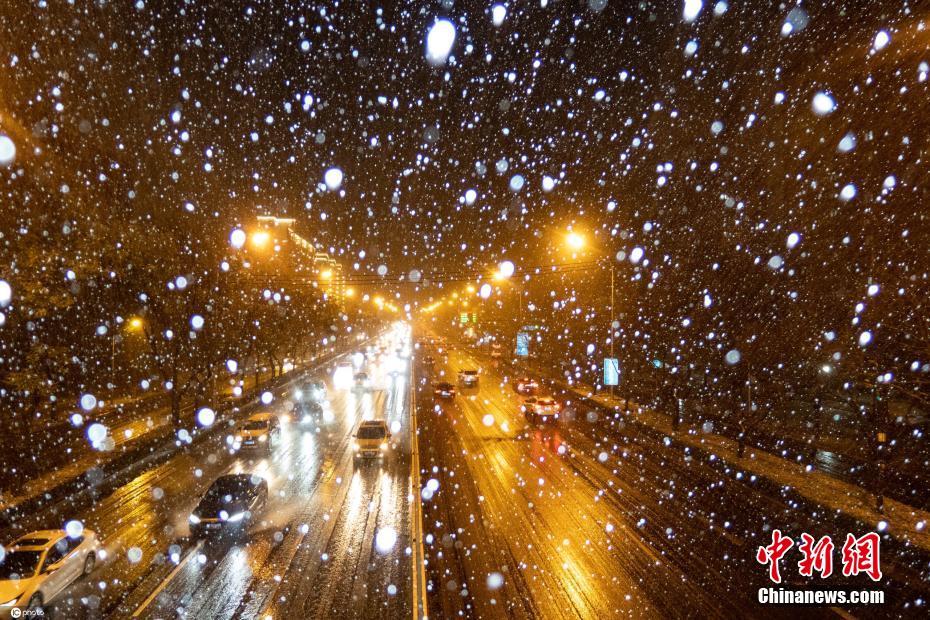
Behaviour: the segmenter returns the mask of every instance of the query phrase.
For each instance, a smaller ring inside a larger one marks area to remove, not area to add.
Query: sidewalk
[[[812,503],[843,514],[878,532],[881,523],[882,532],[925,551],[930,551],[930,513],[886,496],[884,500],[884,513],[878,513],[874,508],[874,495],[863,488],[797,462],[792,461],[747,444],[743,456],[739,458],[737,441],[712,432],[705,432],[703,427],[682,421],[677,430],[673,430],[671,416],[642,407],[630,401],[629,419],[688,447],[739,468],[750,474],[794,491]],[[621,415],[627,405],[624,398],[597,391],[591,386],[581,382],[567,383],[565,379],[524,360],[522,367],[541,377],[546,377],[565,391],[606,408],[612,409]],[[519,367],[508,361],[501,362],[517,372]],[[483,356],[483,352],[471,350]]]
[[[738,457],[738,446],[736,441],[685,423],[680,424],[678,430],[673,430],[670,416],[642,408],[631,401],[629,414],[636,422],[650,427],[682,444],[711,454],[750,473],[794,490],[812,502],[845,514],[878,531],[880,522],[886,523],[884,531],[896,538],[930,552],[930,513],[889,498],[885,498],[883,515],[874,510],[874,496],[860,487],[838,479],[816,470],[808,470],[806,466],[746,445],[744,458]],[[604,393],[595,394],[589,386],[577,384],[565,388],[580,397],[621,412],[625,406],[625,399]]]

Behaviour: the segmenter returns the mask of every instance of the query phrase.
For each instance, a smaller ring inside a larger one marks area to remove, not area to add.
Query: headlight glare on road
[[[202,521],[201,520],[197,515],[192,513],[189,517],[189,523],[194,524],[198,524]]]

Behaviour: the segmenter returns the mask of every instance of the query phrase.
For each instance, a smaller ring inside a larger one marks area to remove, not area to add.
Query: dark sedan
[[[192,513],[189,518],[192,537],[197,538],[212,535],[224,535],[242,533],[264,507],[268,497],[268,485],[263,477],[253,474],[228,474],[220,477],[213,483]]]
[[[447,382],[443,382],[436,384],[434,393],[437,398],[448,400],[454,398],[456,391],[455,386]]]

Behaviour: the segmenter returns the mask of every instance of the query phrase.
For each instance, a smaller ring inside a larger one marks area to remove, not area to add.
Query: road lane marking
[[[428,617],[425,576],[425,558],[423,544],[422,507],[420,493],[419,461],[417,431],[416,410],[416,382],[414,369],[411,363],[410,378],[410,401],[411,465],[410,486],[413,499],[411,507],[411,526],[413,535],[412,572],[412,612],[414,620],[424,620]]]
[[[154,600],[170,583],[177,574],[196,554],[203,547],[203,540],[198,540],[198,542],[168,575],[153,591],[133,613],[131,617],[136,618],[140,617],[145,610]]]

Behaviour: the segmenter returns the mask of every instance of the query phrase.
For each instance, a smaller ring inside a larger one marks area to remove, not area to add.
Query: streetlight
[[[615,268],[614,261],[608,258],[610,269],[610,304],[609,308],[610,312],[609,336],[610,342],[610,360],[615,359],[615,349],[614,345],[615,337]],[[577,253],[584,249],[587,243],[585,238],[581,233],[570,230],[565,237],[565,242],[568,247],[573,253]],[[611,398],[614,396],[614,385],[609,385]]]
[[[580,251],[585,245],[585,241],[584,237],[580,234],[571,230],[566,237],[566,242],[570,248],[574,251]]]
[[[264,230],[260,230],[253,233],[250,237],[250,241],[252,245],[255,249],[263,249],[267,245],[270,240],[270,233]]]
[[[509,280],[515,275],[515,266],[510,260],[501,262],[492,275],[492,280],[496,282],[501,282]],[[517,332],[519,335],[523,322],[523,308],[525,292],[524,289],[525,280],[520,280],[514,279],[514,290],[518,296],[519,304],[519,313],[517,319]],[[469,289],[474,288],[469,285]]]
[[[115,368],[116,340],[119,335],[118,330],[113,330],[111,334],[111,352],[110,375],[111,384],[115,386],[114,380]],[[137,332],[142,330],[144,326],[144,323],[141,317],[133,316],[126,323],[125,330],[128,332]]]

